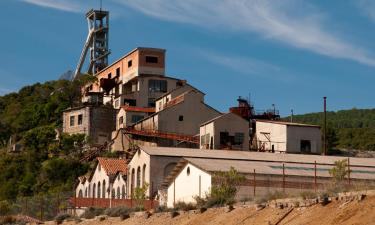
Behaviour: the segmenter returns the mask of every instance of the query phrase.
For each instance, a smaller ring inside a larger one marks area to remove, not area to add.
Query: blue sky
[[[252,101],[259,110],[269,108],[274,103],[283,115],[288,115],[292,108],[296,114],[322,111],[322,96],[328,96],[328,110],[359,108],[374,108],[375,56],[375,0],[336,0],[324,1],[282,0],[278,1],[258,0],[103,0],[103,8],[110,11],[110,63],[137,46],[167,48],[167,75],[186,79],[192,84],[205,92],[207,103],[222,111],[227,111],[229,107],[235,105],[237,96],[251,96]],[[89,8],[99,8],[99,0],[2,0],[0,4],[2,11],[0,18],[1,35],[0,66],[0,95],[17,90],[25,85],[55,79],[67,70],[75,68],[87,34],[87,26],[84,15]]]

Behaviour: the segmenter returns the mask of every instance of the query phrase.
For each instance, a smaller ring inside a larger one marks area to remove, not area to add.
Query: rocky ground
[[[197,211],[179,212],[181,214],[171,219],[171,213],[156,213],[147,218],[142,215],[131,215],[129,219],[121,220],[120,218],[100,217],[80,222],[81,225],[110,225],[114,224],[127,225],[134,225],[138,224],[147,225],[206,225],[235,225],[239,224],[250,225],[263,225],[277,224],[282,225],[284,224],[293,225],[368,225],[375,224],[375,195],[353,195],[348,197],[334,198],[331,202],[324,206],[320,203],[307,202],[302,204],[291,201],[279,200],[269,203],[265,208],[254,205],[236,205],[234,209],[230,212],[225,208],[209,209],[202,213]],[[68,225],[76,224],[75,220],[62,223]]]

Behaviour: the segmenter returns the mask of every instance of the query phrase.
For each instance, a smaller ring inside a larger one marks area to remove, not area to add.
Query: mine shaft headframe
[[[75,71],[74,78],[81,74],[81,70],[87,56],[88,51],[89,52],[90,60],[88,64],[88,68],[87,73],[94,75],[103,69],[108,66],[108,55],[111,53],[108,47],[109,21],[109,12],[101,10],[94,10],[92,9],[86,13],[86,17],[88,24],[88,30],[89,32],[84,46],[78,63]]]

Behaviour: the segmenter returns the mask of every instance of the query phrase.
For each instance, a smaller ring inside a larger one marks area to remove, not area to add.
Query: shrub
[[[94,218],[96,216],[102,215],[104,211],[104,209],[102,208],[98,208],[91,207],[87,208],[81,216],[81,218],[90,219]]]
[[[157,213],[164,212],[168,212],[172,211],[172,209],[165,206],[158,206],[155,211]]]
[[[225,172],[218,172],[214,174],[214,181],[215,185],[213,185],[211,189],[211,193],[207,203],[211,207],[215,205],[221,206],[227,204],[233,204],[234,202],[234,198],[237,192],[237,186],[246,179],[245,178],[244,176],[239,174],[232,166],[229,171]]]
[[[56,223],[59,224],[63,223],[64,220],[68,218],[71,218],[71,215],[69,214],[64,213],[62,214],[58,214],[55,218]]]
[[[10,213],[11,209],[11,204],[7,201],[0,201],[0,216],[8,215]]]
[[[0,217],[0,224],[15,224],[16,222],[16,218],[15,218],[12,216],[8,216],[10,215],[6,216]]]
[[[147,198],[147,194],[146,193],[148,189],[149,185],[148,183],[144,183],[142,187],[136,187],[132,195],[132,200],[133,198],[136,202],[137,206],[135,208],[136,211],[143,211],[144,209],[144,204],[143,206],[144,200],[148,199]]]
[[[174,208],[177,210],[189,211],[190,210],[196,209],[196,206],[191,203],[179,202],[176,203]]]
[[[300,193],[300,197],[303,199],[312,199],[316,197],[317,197],[316,193],[309,191],[304,191]]]
[[[203,198],[198,196],[195,196],[193,197],[196,202],[196,207],[199,208],[206,207],[207,203],[207,198]]]
[[[342,182],[348,174],[350,172],[348,168],[348,161],[345,159],[341,160],[335,161],[335,165],[331,170],[330,168],[329,173],[333,178],[336,183]]]
[[[131,210],[128,207],[124,206],[118,206],[120,207],[108,208],[104,211],[104,214],[110,217],[121,217],[122,215],[126,215],[130,213]]]

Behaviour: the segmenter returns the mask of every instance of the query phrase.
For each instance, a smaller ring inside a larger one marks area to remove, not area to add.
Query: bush
[[[55,218],[56,223],[59,224],[63,223],[64,220],[68,218],[71,218],[71,215],[69,214],[63,213],[65,214],[58,214]]]
[[[174,208],[177,210],[181,210],[186,211],[193,210],[197,208],[194,204],[190,203],[180,202],[178,202],[176,203]]]
[[[195,196],[193,197],[196,202],[196,207],[199,208],[206,207],[207,203],[207,198],[203,198],[198,196]]]
[[[85,210],[85,211],[81,216],[81,218],[90,219],[94,218],[96,216],[102,215],[104,211],[104,209],[102,208],[98,208],[90,207]]]
[[[8,215],[10,213],[11,209],[11,204],[7,201],[0,201],[0,216]]]
[[[108,208],[104,210],[104,214],[110,217],[121,217],[123,215],[128,215],[131,211],[128,207],[124,206],[118,206],[120,207]]]
[[[15,224],[16,222],[16,218],[15,218],[12,216],[3,216],[5,217],[0,217],[0,224]]]
[[[305,191],[300,193],[300,197],[303,199],[312,199],[317,197],[316,193],[309,191]]]
[[[172,209],[165,206],[158,206],[155,211],[157,213],[164,212],[168,212],[172,211]]]
[[[211,193],[208,201],[207,204],[209,204],[208,207],[218,205],[216,206],[229,205],[235,203],[234,198],[237,192],[237,186],[241,184],[245,179],[245,177],[244,176],[239,174],[232,166],[229,171],[225,172],[218,172],[214,174],[214,181],[215,185],[213,185],[211,189]]]

